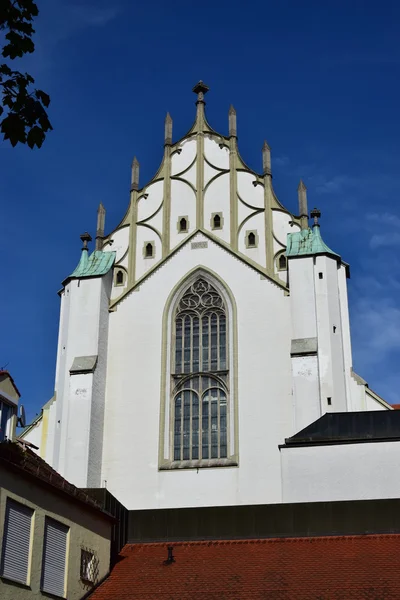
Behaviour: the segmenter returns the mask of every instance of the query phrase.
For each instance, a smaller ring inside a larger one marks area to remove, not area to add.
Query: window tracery
[[[214,286],[203,278],[199,278],[187,289],[181,298],[175,311],[174,321],[175,325],[174,332],[175,348],[174,355],[172,404],[173,408],[173,461],[216,459],[226,458],[228,454],[228,403],[229,399],[227,345],[227,314],[224,300]]]

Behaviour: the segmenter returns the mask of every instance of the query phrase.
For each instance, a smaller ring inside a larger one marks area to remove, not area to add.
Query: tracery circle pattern
[[[181,299],[177,308],[177,315],[178,315],[194,311],[200,315],[210,310],[214,312],[224,313],[224,303],[218,291],[209,283],[203,279],[197,279],[185,293]]]

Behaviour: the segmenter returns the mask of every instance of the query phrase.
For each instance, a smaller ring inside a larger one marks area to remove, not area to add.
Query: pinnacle
[[[306,191],[307,189],[302,179],[301,178],[298,186],[298,191],[304,191],[302,190]]]

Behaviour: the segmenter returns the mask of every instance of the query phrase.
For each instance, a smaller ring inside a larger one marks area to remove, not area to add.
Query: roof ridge
[[[246,544],[259,543],[257,544],[279,543],[322,542],[332,542],[341,540],[350,541],[362,538],[366,540],[382,538],[387,539],[400,539],[400,533],[385,533],[373,534],[368,533],[361,534],[314,536],[284,537],[262,538],[226,539],[200,540],[177,541],[143,542],[129,542],[121,549],[121,553],[128,548],[133,550],[134,548],[141,547],[188,546],[196,545],[201,546]]]

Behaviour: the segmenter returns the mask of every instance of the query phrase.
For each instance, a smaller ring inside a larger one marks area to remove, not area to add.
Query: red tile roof
[[[400,600],[400,576],[396,558],[400,549],[400,535],[363,535],[358,536],[225,541],[135,544],[126,545],[121,552],[119,560],[107,580],[90,595],[90,600],[229,600]],[[173,546],[174,563],[164,564],[168,545]]]

